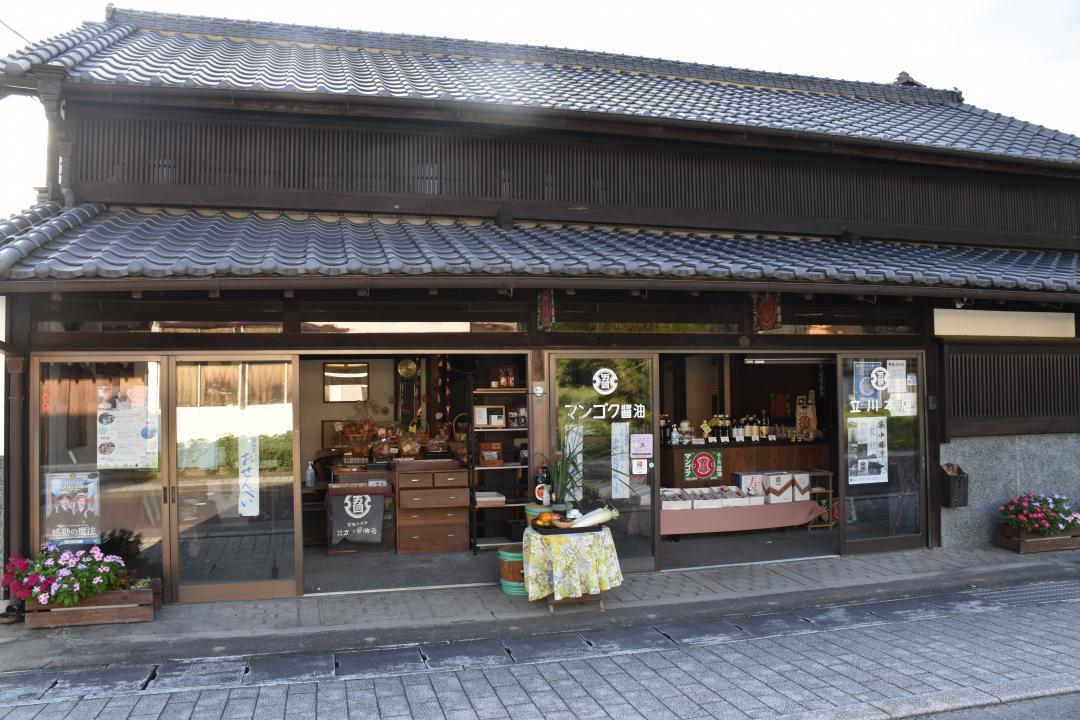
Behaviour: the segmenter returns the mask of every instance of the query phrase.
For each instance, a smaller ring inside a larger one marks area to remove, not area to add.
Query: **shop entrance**
[[[663,354],[660,364],[660,479],[659,558],[664,569],[774,561],[925,545],[925,458],[921,409],[921,358],[915,353],[894,353],[880,359],[831,354],[727,353]]]
[[[299,361],[299,445],[304,478],[301,489],[304,593],[325,593],[498,583],[498,560],[491,551],[520,541],[525,525],[524,509],[532,486],[529,463],[532,412],[527,384],[528,356],[523,354],[403,353],[306,356]]]

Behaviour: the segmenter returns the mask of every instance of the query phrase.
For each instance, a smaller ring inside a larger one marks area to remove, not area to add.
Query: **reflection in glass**
[[[521,332],[518,322],[440,321],[406,322],[353,321],[306,321],[301,324],[301,332],[306,333],[372,334],[433,333],[462,333]]]
[[[586,509],[608,502],[620,511],[620,518],[610,525],[621,558],[647,558],[653,555],[652,518],[651,509],[652,487],[649,475],[631,475],[630,434],[652,433],[652,360],[635,358],[556,359],[556,376],[557,448],[577,454],[582,476],[582,504]]]
[[[348,402],[367,401],[369,384],[369,365],[364,362],[328,362],[323,364],[324,402]]]
[[[107,551],[114,552],[108,541],[120,535],[141,535],[141,554],[129,558],[129,576],[150,578],[163,576],[162,525],[162,481],[160,469],[160,365],[156,362],[107,362],[85,363],[44,362],[40,367],[40,543],[87,546],[104,542]]]
[[[924,473],[922,454],[919,397],[920,370],[916,357],[891,356],[887,358],[845,360],[843,364],[843,460],[846,472],[847,506],[844,510],[847,539],[858,540],[917,535],[921,532],[921,501]]]
[[[293,472],[293,414],[288,383],[290,364],[276,362],[177,362],[177,456],[180,581],[186,585],[288,579],[294,577]]]
[[[556,321],[551,328],[550,332],[628,333],[672,333],[695,334],[735,334],[740,332],[740,326],[737,322],[721,323],[709,323],[619,322],[604,322],[600,321],[580,322],[570,322]]]

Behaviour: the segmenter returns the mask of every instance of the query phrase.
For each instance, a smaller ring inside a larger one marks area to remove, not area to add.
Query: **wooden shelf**
[[[519,464],[503,464],[505,465],[489,466],[484,466],[476,465],[473,469],[477,471],[502,470],[513,469],[527,469],[529,465]]]
[[[480,433],[503,432],[527,432],[529,428],[525,427],[501,428],[493,428],[475,427],[473,432]]]
[[[527,388],[503,388],[478,388],[473,391],[475,395],[490,394],[526,394],[529,392]]]

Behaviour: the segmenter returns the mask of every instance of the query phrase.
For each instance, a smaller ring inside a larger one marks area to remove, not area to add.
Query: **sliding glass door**
[[[97,545],[126,559],[130,578],[162,578],[168,553],[167,524],[163,515],[164,464],[162,366],[160,359],[138,358],[89,360],[65,359],[42,361],[37,365],[35,396],[38,411],[33,436],[37,447],[35,535],[35,547],[52,544],[78,549]]]
[[[920,354],[898,352],[863,355],[843,354],[838,364],[841,393],[841,419],[840,476],[842,480],[842,551],[846,553],[900,549],[926,545],[926,461],[923,389],[925,381]]]
[[[175,363],[175,486],[170,495],[177,531],[174,575],[181,601],[254,597],[289,596],[295,594],[297,576],[295,439],[295,378],[292,360],[276,359],[244,361],[179,359]]]

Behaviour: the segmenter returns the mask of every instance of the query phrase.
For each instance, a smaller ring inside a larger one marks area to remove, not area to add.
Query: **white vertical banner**
[[[610,427],[611,431],[611,499],[628,499],[630,494],[630,422],[613,422]]]
[[[579,423],[567,426],[566,431],[566,449],[574,454],[573,471],[574,477],[572,497],[567,498],[574,501],[579,501],[582,496],[583,472],[583,425]]]
[[[250,436],[239,436],[237,440],[238,444],[239,489],[238,511],[240,516],[253,517],[260,515],[259,498],[260,483],[259,470],[259,439],[257,435]]]

